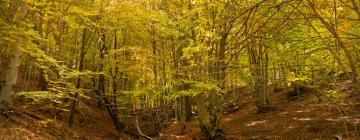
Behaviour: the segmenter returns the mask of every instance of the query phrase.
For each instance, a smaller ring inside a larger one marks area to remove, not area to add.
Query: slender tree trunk
[[[39,74],[39,82],[40,90],[45,91],[46,91],[48,87],[47,88],[48,83],[45,77],[46,76],[44,70],[43,69],[39,69],[40,73]]]
[[[351,52],[348,50],[347,46],[345,46],[340,37],[337,30],[334,26],[329,23],[322,17],[321,16],[316,9],[315,5],[312,1],[308,0],[307,0],[312,11],[315,15],[321,22],[325,27],[332,35],[336,41],[336,42],[344,52],[347,59],[349,63],[350,68],[352,72],[351,73],[351,80],[352,80],[355,91],[354,91],[356,95],[360,95],[360,85],[357,80],[357,74],[356,65]]]
[[[153,65],[154,81],[156,85],[158,82],[158,73],[157,58],[157,48],[156,44],[157,46],[155,35],[155,30],[154,32],[154,38],[152,42],[152,51],[154,59]],[[152,29],[154,30],[156,29]]]
[[[32,77],[32,73],[33,67],[31,61],[33,61],[33,58],[30,58],[30,60],[27,65],[26,75],[25,78],[25,83],[26,81],[24,88],[24,90],[28,90],[29,88]]]
[[[117,108],[118,110],[117,101],[117,82],[118,68],[118,64],[117,60],[118,62],[118,57],[116,53],[114,55],[115,64],[113,65],[115,65],[114,72],[112,75],[112,80],[113,78],[112,82],[113,88],[113,104],[114,104],[113,106],[115,114],[117,114]],[[114,39],[114,49],[116,52],[117,48],[117,33],[115,30],[114,34],[115,38]]]
[[[79,72],[82,72],[84,68],[84,61],[86,53],[86,44],[87,40],[86,39],[87,33],[87,29],[85,28],[83,32],[82,41],[82,45],[80,49],[79,70],[78,68]],[[72,127],[75,113],[76,111],[76,107],[79,100],[79,94],[77,91],[74,95],[71,105],[71,106],[68,119],[68,126],[71,127]],[[78,76],[76,83],[76,88],[79,89],[80,89],[82,80],[81,76]]]
[[[125,128],[125,125],[120,122],[118,116],[117,112],[114,109],[111,102],[108,99],[105,95],[105,75],[103,74],[104,70],[104,68],[105,54],[107,53],[107,49],[105,35],[102,35],[102,43],[103,43],[100,48],[100,59],[101,63],[99,68],[99,72],[101,73],[99,76],[99,80],[98,85],[99,83],[99,89],[97,94],[100,95],[100,98],[103,102],[108,113],[111,118],[114,125],[117,130],[120,131],[124,128]]]

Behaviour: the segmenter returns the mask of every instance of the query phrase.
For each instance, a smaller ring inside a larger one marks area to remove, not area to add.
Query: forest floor
[[[355,127],[359,127],[360,119],[360,110],[355,108],[360,101],[346,93],[334,101],[327,101],[327,98],[319,97],[323,101],[319,102],[318,96],[311,94],[304,94],[289,98],[284,90],[280,90],[269,94],[271,105],[271,109],[266,113],[256,114],[255,99],[252,93],[245,93],[240,96],[241,104],[238,105],[238,109],[235,111],[223,116],[221,123],[227,139],[246,139],[261,140],[268,139],[301,140],[312,139],[325,140],[334,139],[340,136],[343,140],[348,139],[356,139]],[[57,139],[61,140],[66,139],[93,140],[130,140],[139,138],[131,138],[129,135],[117,132],[114,127],[109,116],[105,111],[84,103],[79,105],[81,112],[78,112],[74,126],[70,129],[66,124],[67,113],[61,113],[32,105],[26,107],[24,103],[18,102],[10,118],[0,117],[0,140],[10,140]],[[181,129],[180,124],[174,123],[161,130],[161,139],[168,140],[179,140],[204,139],[200,132],[196,117],[186,125],[185,135],[180,135]],[[336,104],[342,100],[344,101],[341,108]]]
[[[76,115],[73,127],[69,128],[67,125],[67,113],[54,110],[54,109],[43,108],[39,106],[29,105],[32,107],[28,107],[21,103],[17,103],[15,108],[12,113],[10,117],[5,117],[0,115],[0,140],[70,140],[74,139],[81,140],[131,140],[130,136],[126,134],[117,132],[107,112],[96,107],[90,107],[84,103],[80,103],[80,108],[81,112],[77,112]]]
[[[255,99],[251,94],[244,94],[241,98],[244,100],[243,105],[239,110],[230,114],[223,116],[221,123],[222,126],[225,131],[226,138],[230,140],[315,140],[329,140],[339,138],[343,140],[356,140],[356,134],[355,127],[360,130],[360,110],[355,108],[356,104],[360,101],[347,93],[335,100],[329,101],[327,97],[320,97],[313,94],[304,94],[299,96],[288,98],[286,91],[276,91],[270,94],[271,110],[265,113],[256,114]],[[187,124],[186,135],[179,135],[181,128],[179,124],[173,124],[161,132],[166,136],[165,140],[171,138],[180,140],[203,139],[198,126],[198,121],[194,120]],[[341,108],[336,102],[340,100],[348,101],[343,103]],[[319,97],[322,101],[319,103]]]

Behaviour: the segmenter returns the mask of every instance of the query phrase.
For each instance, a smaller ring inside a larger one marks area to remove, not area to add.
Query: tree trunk
[[[18,75],[18,69],[21,63],[21,52],[19,48],[18,47],[14,47],[12,53],[13,56],[12,57],[10,60],[9,68],[7,72],[5,80],[5,84],[1,91],[0,98],[0,112],[4,112],[5,113],[10,109],[13,107],[13,100],[12,96],[13,96],[15,92],[15,88]]]
[[[257,112],[260,113],[266,112],[268,108],[268,102],[266,94],[267,93],[268,71],[268,56],[265,48],[261,45],[257,46],[248,46],[249,62],[251,65],[251,71],[253,78],[253,82],[255,90],[255,92],[257,100]]]
[[[1,88],[0,97],[0,113],[3,112],[7,113],[6,112],[13,107],[13,100],[12,96],[13,96],[15,92],[15,88],[17,80],[18,74],[18,70],[21,63],[21,57],[22,53],[19,47],[17,46],[16,46],[12,48],[12,57],[11,55],[9,67],[6,71],[7,72],[4,81],[4,87]],[[25,2],[17,0],[12,0],[11,3],[9,11],[10,11],[9,15],[13,15],[17,14],[18,15],[12,17],[15,19],[11,19],[14,21],[8,21],[7,25],[8,24],[11,25],[15,25],[20,28],[21,26],[20,21],[24,20],[26,13],[28,12],[27,5]]]
[[[115,114],[117,114],[118,107],[117,104],[117,82],[118,68],[118,64],[117,60],[118,62],[118,57],[116,53],[114,55],[115,65],[114,72],[115,73],[109,72],[112,73],[112,77],[113,93],[113,104],[114,104],[113,106]],[[114,49],[116,52],[117,48],[117,33],[115,30],[114,34],[115,38],[114,39]]]
[[[32,77],[32,71],[33,67],[31,61],[32,63],[33,59],[32,57],[29,62],[28,61],[26,68],[27,66],[26,73],[24,74],[27,74],[23,77],[25,77],[24,81],[26,82],[24,88],[22,89],[26,90],[30,89],[29,88]]]
[[[84,61],[86,53],[86,48],[85,48],[87,40],[85,39],[87,35],[87,29],[85,28],[83,32],[82,40],[82,44],[80,52],[80,56],[79,67],[79,72],[82,72],[84,68]],[[79,94],[77,91],[74,95],[71,105],[70,112],[69,111],[68,126],[71,127],[72,127],[73,123],[74,115],[76,111],[76,106],[79,100]],[[76,84],[76,88],[79,89],[80,89],[81,85],[81,80],[82,80],[81,76],[78,76]]]
[[[347,46],[344,45],[341,38],[338,33],[337,29],[333,25],[328,22],[322,17],[320,15],[316,9],[315,5],[312,1],[308,0],[307,0],[309,4],[311,9],[315,15],[321,22],[325,27],[332,35],[336,41],[336,44],[340,46],[344,52],[347,59],[349,63],[350,68],[352,72],[351,73],[351,78],[355,90],[354,91],[355,94],[360,95],[360,85],[357,80],[357,74],[356,65],[351,52],[348,50]],[[355,8],[356,10],[356,7]]]
[[[112,106],[111,102],[109,101],[105,95],[105,75],[103,74],[104,70],[104,65],[105,55],[107,52],[106,42],[105,35],[102,35],[102,41],[103,43],[101,47],[100,48],[100,59],[101,63],[99,68],[99,72],[101,73],[99,76],[99,83],[98,81],[99,87],[98,85],[99,89],[96,91],[99,93],[96,93],[100,96],[101,102],[102,100],[108,113],[111,118],[114,125],[117,130],[119,131],[124,128],[125,128],[125,125],[120,122],[117,115],[118,115],[117,113]]]

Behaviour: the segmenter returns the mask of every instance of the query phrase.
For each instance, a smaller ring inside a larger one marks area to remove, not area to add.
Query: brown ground
[[[253,95],[248,93],[240,96],[242,100],[239,110],[228,115],[224,115],[221,122],[227,139],[242,140],[240,139],[251,140],[277,139],[292,140],[303,140],[312,139],[325,140],[334,139],[336,135],[346,139],[356,139],[355,136],[354,126],[359,127],[360,119],[360,111],[354,108],[359,101],[355,98],[347,95],[340,100],[346,98],[346,103],[341,110],[338,105],[329,102],[326,98],[322,98],[323,101],[319,103],[317,96],[310,94],[303,95],[291,98],[287,98],[285,91],[278,91],[270,94],[271,110],[266,113],[260,114],[256,114],[255,101]],[[61,140],[68,139],[91,140],[131,140],[140,138],[133,138],[123,133],[118,133],[113,126],[110,118],[106,112],[88,104],[82,103],[80,105],[81,112],[77,112],[75,124],[73,128],[69,128],[65,125],[67,113],[59,113],[52,110],[48,111],[34,105],[30,107],[26,107],[21,103],[16,103],[16,107],[11,118],[0,117],[0,140],[25,140],[42,139]],[[204,139],[201,134],[196,117],[192,121],[187,124],[186,135],[180,135],[180,124],[173,123],[169,127],[162,129],[160,139],[169,140],[190,140],[196,138],[197,140]],[[147,132],[146,128],[153,129],[153,127],[142,127],[144,132]]]
[[[335,136],[339,136],[343,139],[356,139],[355,135],[354,126],[359,127],[360,117],[360,111],[356,109],[347,107],[348,106],[353,106],[350,101],[343,109],[348,116],[344,116],[344,112],[340,112],[340,108],[336,105],[327,103],[326,98],[320,97],[325,101],[319,103],[318,98],[314,95],[309,94],[291,98],[290,99],[285,95],[285,91],[279,91],[271,94],[270,97],[272,108],[269,112],[261,114],[256,114],[255,100],[251,95],[245,94],[242,98],[247,101],[245,106],[238,111],[228,115],[223,116],[222,125],[227,139],[242,140],[307,140],[328,140],[335,139]],[[164,139],[169,139],[190,140],[194,138],[199,139],[203,139],[201,135],[200,130],[197,126],[198,121],[192,121],[187,126],[188,135],[180,136],[180,124],[174,124],[162,131],[164,135]],[[352,98],[355,103],[359,101]]]
[[[98,109],[92,109],[84,104],[80,104],[81,113],[77,112],[74,126],[71,128],[67,127],[66,121],[67,117],[67,113],[62,113],[55,115],[56,111],[52,110],[44,109],[34,106],[26,108],[18,103],[15,109],[10,118],[0,117],[0,140],[38,140],[36,139],[45,140],[64,140],[68,139],[89,140],[132,140],[127,134],[118,133],[112,123],[110,118],[106,112],[102,110]]]

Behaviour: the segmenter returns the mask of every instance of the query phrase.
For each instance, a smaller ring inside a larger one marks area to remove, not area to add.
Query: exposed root
[[[139,135],[142,137],[143,137],[149,140],[155,140],[157,139],[151,138],[151,137],[144,134],[141,130],[139,126],[137,116],[135,118],[135,126]]]

